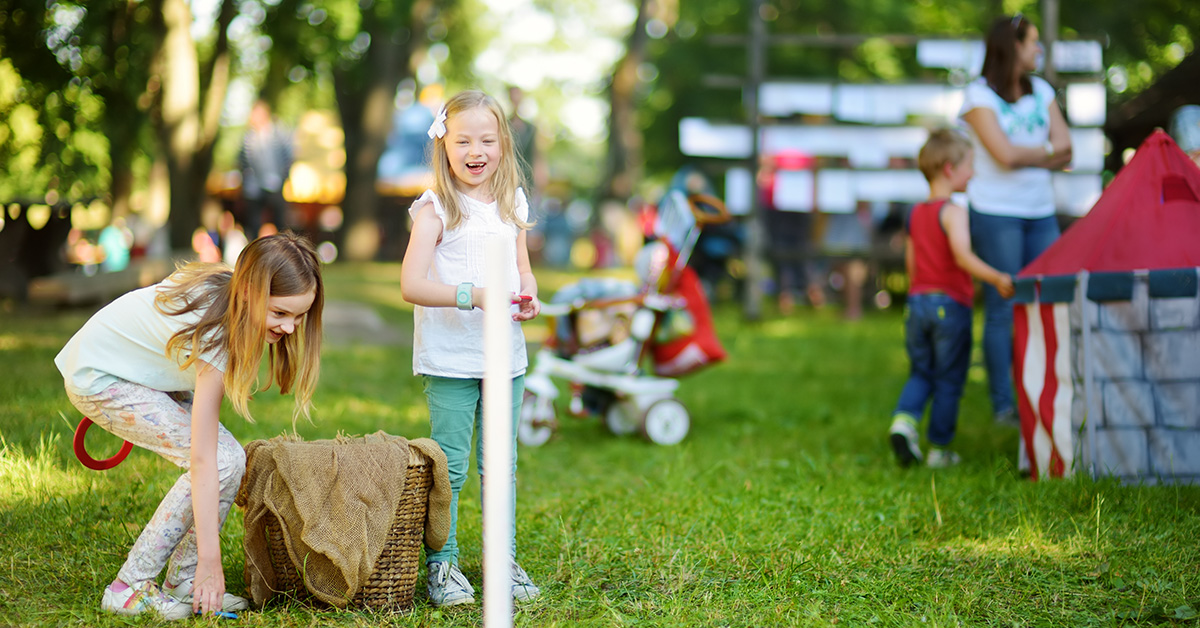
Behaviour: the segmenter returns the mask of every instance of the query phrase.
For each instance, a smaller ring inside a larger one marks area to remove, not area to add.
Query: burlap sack
[[[279,523],[292,562],[301,573],[307,590],[319,599],[336,607],[346,607],[369,577],[383,549],[404,488],[410,446],[425,454],[432,462],[433,482],[425,525],[425,544],[439,550],[448,538],[450,516],[450,489],[445,455],[435,441],[428,439],[409,440],[379,432],[370,435],[307,442],[288,437],[254,441],[247,445],[247,471],[235,503],[245,508],[246,583],[255,604],[261,606],[278,590],[266,543],[265,526],[269,516]]]

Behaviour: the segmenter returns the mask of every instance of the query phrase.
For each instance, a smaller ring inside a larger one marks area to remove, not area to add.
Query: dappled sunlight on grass
[[[809,334],[813,331],[813,327],[810,322],[799,318],[782,318],[765,322],[760,327],[763,336],[771,338],[790,338],[803,337]]]
[[[357,298],[372,304],[385,306],[398,309],[411,311],[413,306],[403,299],[399,285],[392,286],[382,285],[368,285],[360,287],[355,290]]]
[[[7,507],[24,500],[40,501],[56,497],[69,497],[87,492],[89,482],[84,477],[80,470],[67,470],[60,465],[58,451],[63,446],[58,433],[44,434],[39,439],[36,450],[31,453],[25,453],[12,446],[0,434],[0,505]]]
[[[393,404],[374,399],[352,396],[350,397],[343,397],[324,404],[322,408],[322,418],[333,419],[340,421],[355,417],[370,417],[375,420],[391,422],[401,418],[401,414]]]
[[[1022,527],[1010,535],[985,538],[970,538],[960,537],[932,544],[931,549],[953,556],[994,560],[1000,557],[1012,557],[1026,559],[1041,559],[1062,560],[1070,558],[1077,558],[1086,550],[1079,545],[1087,540],[1074,538],[1066,541],[1058,541],[1048,538],[1040,531]]]
[[[61,338],[54,334],[0,334],[0,351],[10,351],[32,349],[53,349],[57,352],[61,347]]]

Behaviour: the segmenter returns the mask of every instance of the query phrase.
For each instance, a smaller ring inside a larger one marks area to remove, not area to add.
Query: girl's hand
[[[192,591],[193,599],[192,603],[193,611],[207,614],[222,610],[225,591],[225,585],[222,565],[218,562],[214,565],[210,561],[200,560],[197,565],[196,575]]]
[[[512,315],[512,319],[518,322],[530,320],[536,317],[540,312],[540,302],[536,296],[526,295],[514,295],[513,301],[519,305],[518,311]]]

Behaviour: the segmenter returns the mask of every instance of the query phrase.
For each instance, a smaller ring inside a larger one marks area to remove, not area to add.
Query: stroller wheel
[[[620,436],[632,434],[639,429],[637,408],[630,402],[615,402],[610,404],[604,415],[605,426],[614,434]]]
[[[520,442],[525,445],[534,447],[542,445],[549,439],[557,425],[555,410],[552,400],[526,391],[522,403],[518,420],[517,435]]]
[[[673,445],[681,441],[688,434],[690,423],[689,415],[685,406],[680,402],[674,399],[662,399],[649,406],[642,418],[642,433],[650,441],[660,445]]]

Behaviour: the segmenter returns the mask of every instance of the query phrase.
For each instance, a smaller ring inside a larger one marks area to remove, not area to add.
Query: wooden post
[[[1043,28],[1040,34],[1045,53],[1043,73],[1046,80],[1054,87],[1058,88],[1057,72],[1053,62],[1053,49],[1057,38],[1059,27],[1059,10],[1060,4],[1059,0],[1042,0],[1042,14]]]
[[[765,72],[766,25],[762,16],[763,0],[751,0],[750,35],[747,52],[748,62],[748,81],[745,87],[744,99],[751,137],[751,150],[748,167],[754,182],[747,228],[746,253],[746,271],[743,312],[747,320],[758,320],[761,316],[762,288],[764,274],[763,253],[763,210],[761,206],[758,180],[760,140],[758,94]]]

